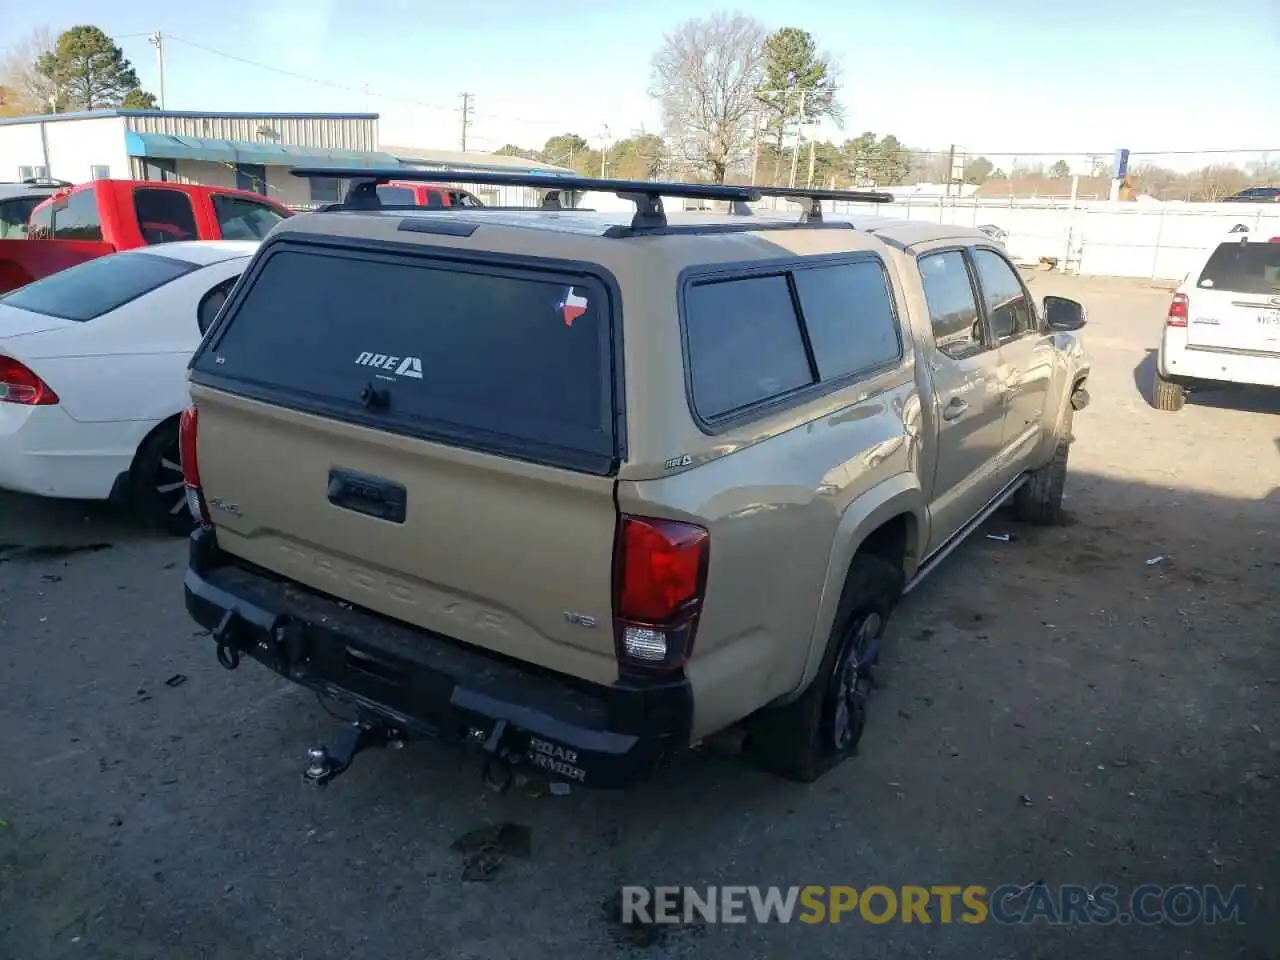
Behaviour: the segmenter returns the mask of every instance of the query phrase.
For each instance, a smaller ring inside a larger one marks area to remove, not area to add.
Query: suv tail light
[[[194,519],[199,523],[206,526],[212,525],[206,501],[202,491],[199,472],[197,454],[198,410],[194,407],[188,407],[181,413],[179,425],[179,450],[188,507]]]
[[[1186,327],[1188,320],[1189,298],[1184,294],[1179,293],[1174,295],[1168,311],[1166,324],[1170,327]]]
[[[0,401],[30,406],[55,405],[59,403],[59,399],[54,391],[37,375],[21,362],[10,357],[0,356]]]
[[[706,584],[709,550],[709,532],[700,526],[676,521],[621,515],[618,531],[614,575],[614,607],[616,651],[620,664],[648,671],[668,672],[681,670],[691,653]]]

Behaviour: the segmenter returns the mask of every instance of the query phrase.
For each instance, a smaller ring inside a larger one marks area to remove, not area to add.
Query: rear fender
[[[859,496],[848,505],[837,528],[809,644],[804,672],[793,696],[803,691],[813,679],[821,663],[851,562],[858,549],[873,531],[896,516],[907,513],[914,520],[909,525],[904,578],[909,579],[928,539],[928,524],[925,498],[917,476],[904,472],[888,479]]]

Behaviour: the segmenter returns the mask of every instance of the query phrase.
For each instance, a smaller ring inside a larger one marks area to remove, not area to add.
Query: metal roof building
[[[378,149],[378,115],[373,113],[343,114],[282,113],[227,113],[114,109],[98,111],[0,119],[0,180],[45,176],[76,182],[102,178],[166,180],[245,188],[294,206],[339,199],[337,182],[308,183],[288,174],[293,166],[399,167],[396,157]]]

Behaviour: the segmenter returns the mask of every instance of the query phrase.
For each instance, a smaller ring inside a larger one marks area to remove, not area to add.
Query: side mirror
[[[1087,322],[1087,313],[1085,307],[1077,301],[1063,297],[1049,295],[1044,298],[1043,304],[1046,321],[1049,328],[1055,331],[1072,331],[1081,329]]]

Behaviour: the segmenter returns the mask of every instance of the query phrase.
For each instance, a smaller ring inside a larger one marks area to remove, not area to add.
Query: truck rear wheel
[[[1027,480],[1014,495],[1014,514],[1022,522],[1045,526],[1061,523],[1063,514],[1062,505],[1070,447],[1072,440],[1073,408],[1068,404],[1064,421],[1050,462],[1032,472]]]
[[[1154,375],[1153,404],[1154,408],[1161,411],[1175,412],[1181,410],[1184,405],[1186,396],[1186,388],[1180,384],[1164,379],[1157,370]]]
[[[903,587],[902,573],[893,564],[875,555],[857,555],[852,562],[820,669],[811,684],[799,698],[785,706],[766,709],[750,718],[745,749],[747,754],[771,772],[791,780],[810,783],[848,757],[855,754],[865,729],[872,668],[878,659],[880,638]]]

